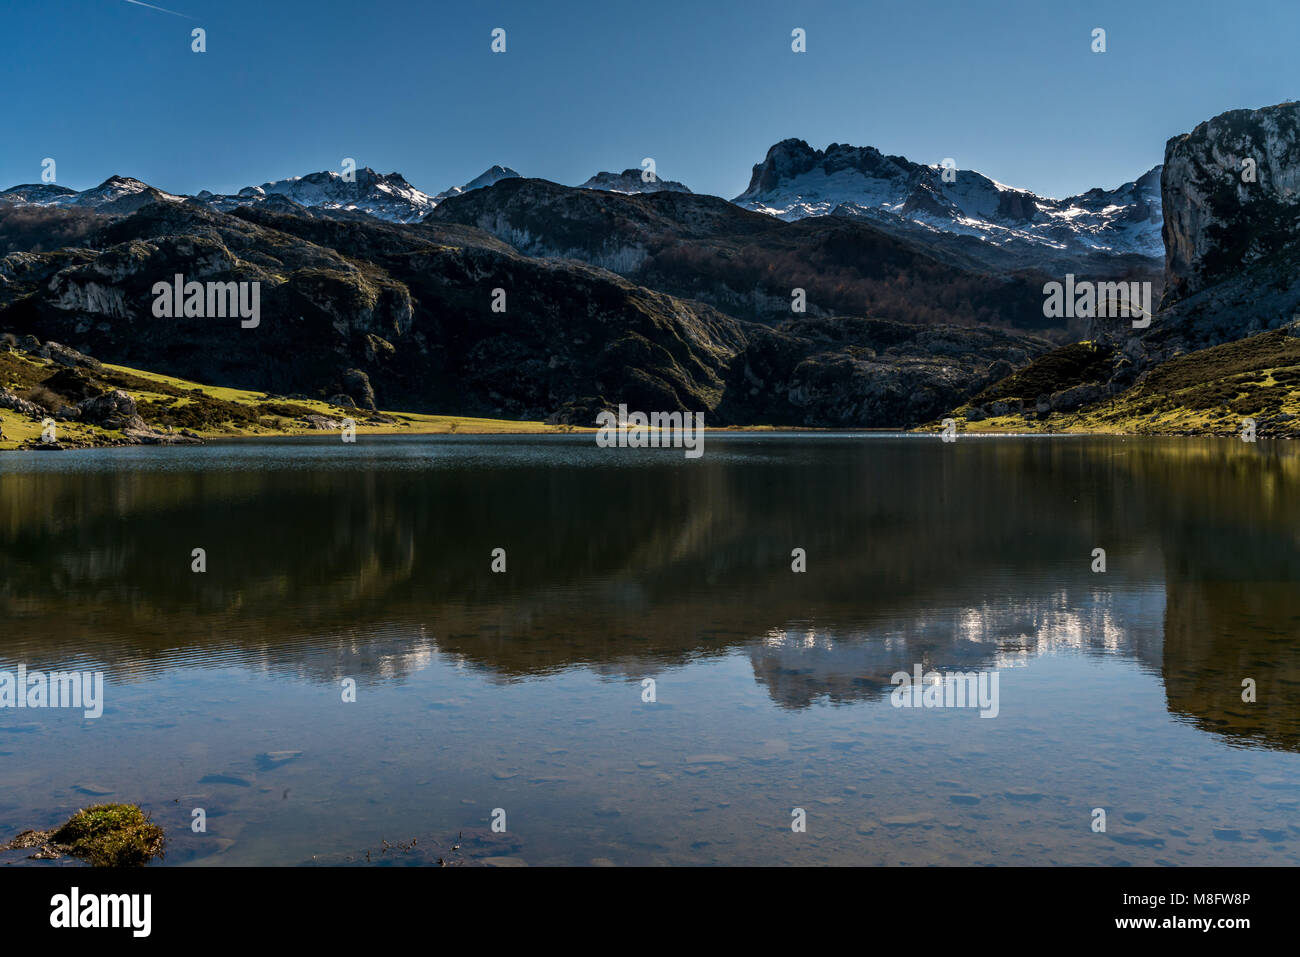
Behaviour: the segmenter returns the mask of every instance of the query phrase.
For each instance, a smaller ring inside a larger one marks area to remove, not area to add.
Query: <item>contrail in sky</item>
[[[194,19],[187,15],[170,10],[137,0],[124,0],[124,2],[130,3],[173,15],[179,16],[185,18]]]

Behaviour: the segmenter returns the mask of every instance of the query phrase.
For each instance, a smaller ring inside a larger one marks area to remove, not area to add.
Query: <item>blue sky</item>
[[[175,16],[121,0],[9,0],[0,16],[0,50],[6,102],[0,139],[0,187],[39,180],[43,157],[56,159],[60,184],[85,189],[118,172],[175,192],[222,191],[321,169],[336,169],[345,155],[384,172],[396,170],[430,194],[466,181],[494,163],[569,185],[655,157],[660,176],[730,198],[746,187],[751,169],[774,142],[793,135],[821,149],[832,142],[869,145],[925,163],[950,158],[1003,182],[1057,197],[1133,179],[1162,159],[1165,140],[1226,109],[1261,106],[1300,97],[1300,2],[1255,0],[1245,6],[1192,0],[1066,2],[1062,0],[784,0],[471,2],[243,0],[160,0]],[[207,53],[190,52],[190,29],[207,30]],[[1107,29],[1107,53],[1090,52],[1092,28]],[[507,30],[507,53],[489,51],[494,27]],[[791,53],[790,32],[806,29],[808,52]]]

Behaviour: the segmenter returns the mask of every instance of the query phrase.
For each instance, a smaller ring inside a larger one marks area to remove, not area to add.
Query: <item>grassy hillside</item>
[[[537,422],[393,412],[377,412],[331,405],[319,400],[286,398],[252,391],[219,387],[116,365],[107,364],[87,377],[99,385],[128,392],[136,401],[138,413],[148,426],[162,432],[189,432],[201,438],[296,435],[327,435],[328,431],[314,428],[303,416],[320,415],[337,422],[349,417],[355,421],[357,434],[524,434],[571,431],[571,426],[552,426]],[[73,404],[60,391],[69,371],[50,360],[28,354],[0,351],[0,388],[33,399],[53,413],[60,404]],[[122,433],[75,421],[58,421],[57,438],[63,446],[80,447],[121,444]],[[14,448],[41,435],[41,422],[18,412],[0,408],[0,450]]]
[[[1037,397],[1103,381],[1110,367],[1109,357],[1093,343],[1079,343],[1047,354],[953,411],[959,431],[982,433],[1029,432],[1151,434],[1240,434],[1245,417],[1256,420],[1258,436],[1289,437],[1300,435],[1300,339],[1280,329],[1175,357],[1146,372],[1125,390],[1070,411],[1038,412]],[[980,418],[976,410],[1000,402],[1014,406],[1018,400],[1026,405],[1024,410]],[[931,422],[924,429],[939,429],[940,422]]]

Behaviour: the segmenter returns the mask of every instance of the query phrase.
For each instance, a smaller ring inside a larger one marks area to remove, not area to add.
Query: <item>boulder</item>
[[[50,359],[56,364],[71,368],[79,367],[97,370],[102,368],[100,361],[71,348],[56,342],[51,341],[46,343],[38,350],[38,354]]]
[[[133,429],[143,430],[147,428],[138,415],[135,400],[123,390],[116,389],[82,401],[78,405],[82,421],[110,430]]]
[[[1052,394],[1049,401],[1051,410],[1057,412],[1067,412],[1100,400],[1109,394],[1108,388],[1104,384],[1090,383],[1076,386]]]
[[[1013,375],[1017,368],[1010,362],[1004,359],[999,359],[994,361],[990,364],[986,373],[986,382],[991,385]]]
[[[140,428],[130,427],[122,429],[122,435],[130,444],[153,445],[194,445],[203,444],[201,438],[182,435],[174,432],[160,432],[144,427]]]
[[[376,408],[374,392],[368,375],[360,369],[353,368],[345,371],[343,375],[343,384],[346,391],[354,400],[358,407],[372,410]]]

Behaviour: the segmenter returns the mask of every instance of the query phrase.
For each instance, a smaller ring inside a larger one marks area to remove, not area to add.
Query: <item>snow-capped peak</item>
[[[274,196],[311,209],[365,213],[390,222],[416,222],[437,205],[433,198],[413,186],[399,173],[380,174],[367,166],[347,173],[330,170],[268,182],[258,186],[245,187],[233,195],[201,194],[197,197],[220,211],[226,211],[239,206],[264,204]]]
[[[635,193],[676,192],[691,193],[690,189],[680,182],[655,178],[649,182],[645,181],[642,169],[630,168],[618,173],[601,171],[590,178],[579,187],[585,189],[602,190],[629,194]]]
[[[754,166],[749,188],[732,201],[743,207],[789,220],[828,214],[857,215],[961,235],[971,235],[996,245],[1024,244],[1159,257],[1163,254],[1159,167],[1113,190],[1094,189],[1062,201],[1003,184],[978,172],[944,164],[920,165],[900,156],[888,156],[873,148],[832,144],[824,151],[814,149],[801,139],[786,139],[770,148],[764,161]]]
[[[504,179],[521,178],[520,174],[511,168],[499,165],[494,165],[464,185],[447,189],[437,195],[434,199],[435,204],[453,196],[457,196],[467,192],[492,185]]]
[[[181,202],[184,197],[164,192],[134,178],[113,175],[97,186],[79,192],[56,184],[29,184],[12,187],[0,193],[0,204],[73,207],[120,213],[130,212],[149,202],[158,201]]]
[[[494,165],[466,184],[432,196],[411,185],[400,173],[379,174],[368,166],[346,173],[330,170],[265,182],[259,186],[247,186],[232,194],[217,194],[203,189],[193,198],[222,213],[241,207],[258,206],[282,212],[313,210],[346,218],[366,215],[394,223],[418,223],[443,200],[509,178],[518,178],[520,174],[506,166]],[[26,184],[0,192],[0,204],[27,205],[75,206],[113,213],[128,213],[150,201],[183,201],[185,197],[163,192],[136,179],[113,175],[98,186],[81,192],[53,184]]]

